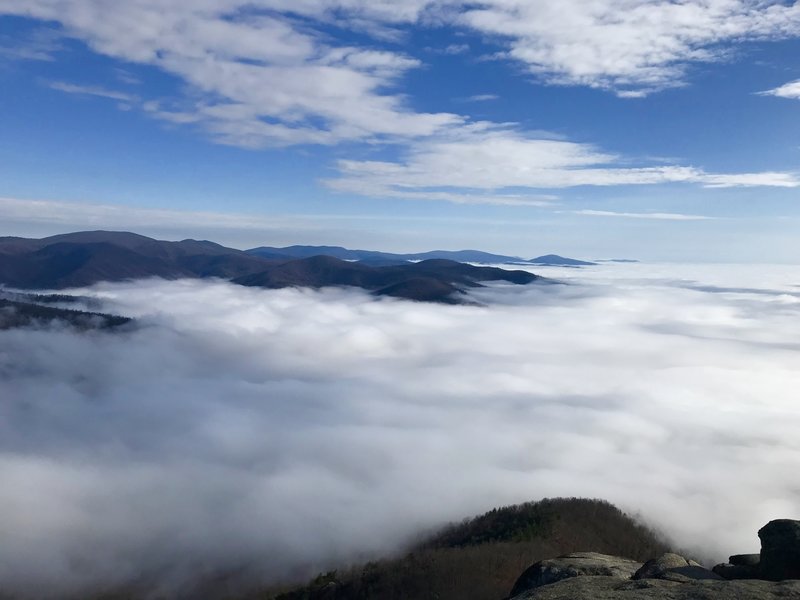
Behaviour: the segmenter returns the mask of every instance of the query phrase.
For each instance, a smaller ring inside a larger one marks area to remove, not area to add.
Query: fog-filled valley
[[[0,0],[0,600],[800,600],[800,0]]]
[[[320,570],[398,551],[427,530],[500,505],[557,496],[599,497],[640,516],[677,546],[716,561],[732,549],[758,551],[753,532],[769,519],[800,513],[796,469],[800,456],[796,389],[800,389],[800,271],[797,267],[757,265],[605,264],[584,269],[529,268],[560,283],[495,284],[469,292],[477,305],[450,306],[381,298],[348,288],[263,290],[212,280],[150,280],[98,285],[68,292],[93,299],[90,309],[135,318],[135,324],[115,331],[80,331],[60,324],[0,330],[0,540],[0,588],[37,597],[65,595],[146,578],[174,590],[195,578],[237,571],[264,581],[306,577]]]

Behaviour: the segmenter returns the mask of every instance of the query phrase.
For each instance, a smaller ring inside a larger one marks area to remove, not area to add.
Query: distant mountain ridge
[[[330,256],[338,259],[373,263],[422,261],[432,259],[444,259],[464,262],[490,264],[523,264],[575,266],[588,266],[596,263],[563,257],[553,254],[545,255],[530,259],[507,255],[501,255],[475,250],[465,250],[453,251],[437,250],[419,253],[401,254],[367,250],[355,250],[337,246],[309,246],[296,245],[287,247],[258,247],[244,251],[252,255],[270,259],[293,258],[306,258],[318,255]]]
[[[24,289],[59,289],[89,285],[102,281],[117,281],[148,277],[161,277],[167,279],[186,277],[211,277],[232,278],[263,270],[264,261],[240,251],[208,241],[186,240],[175,242],[161,241],[127,232],[92,231],[66,234],[40,239],[15,238],[11,237],[0,238],[0,283]]]
[[[537,265],[556,266],[587,266],[596,265],[597,263],[568,258],[553,254],[549,254],[534,258],[526,262]]]
[[[241,285],[271,288],[292,287],[356,286],[379,296],[390,296],[413,300],[452,303],[466,301],[460,294],[487,281],[503,281],[526,285],[539,277],[529,272],[477,266],[442,258],[440,252],[424,253],[427,258],[414,262],[397,260],[391,254],[370,252],[363,262],[351,262],[325,254],[319,248],[293,247],[298,257],[279,252],[264,252],[260,255],[225,247],[210,241],[185,240],[176,242],[162,241],[127,232],[92,231],[66,234],[40,239],[9,237],[0,238],[0,284],[19,289],[61,289],[86,286],[103,281],[119,281],[155,277],[167,279],[218,277]],[[322,247],[329,252],[336,251],[350,260],[358,252],[340,248]]]

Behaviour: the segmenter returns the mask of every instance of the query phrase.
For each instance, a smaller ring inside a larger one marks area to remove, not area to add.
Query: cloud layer
[[[794,483],[800,448],[796,435],[800,422],[794,390],[800,386],[798,272],[795,268],[615,265],[584,271],[556,270],[546,273],[571,278],[571,286],[500,287],[476,293],[492,307],[452,307],[374,300],[355,291],[264,291],[196,281],[104,285],[85,292],[102,297],[105,309],[139,317],[141,328],[127,333],[79,335],[58,329],[0,332],[0,516],[0,585],[26,589],[34,596],[140,579],[178,586],[193,576],[248,568],[266,578],[303,573],[341,561],[392,551],[420,530],[502,504],[557,495],[601,496],[644,515],[673,534],[677,542],[717,558],[757,549],[756,529],[771,517],[796,517],[800,511],[800,491]]]

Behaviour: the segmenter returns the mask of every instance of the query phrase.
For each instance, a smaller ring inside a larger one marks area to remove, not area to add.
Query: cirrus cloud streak
[[[395,161],[368,161],[340,160],[338,164],[341,176],[323,181],[329,188],[339,191],[379,197],[400,197],[413,194],[420,196],[454,190],[463,193],[472,193],[477,200],[488,191],[493,192],[487,203],[499,193],[509,193],[522,189],[553,189],[583,186],[617,186],[686,183],[712,188],[764,186],[790,188],[800,186],[800,181],[794,173],[775,172],[716,174],[693,167],[676,165],[628,166],[622,157],[601,150],[590,144],[554,139],[531,137],[510,127],[499,127],[489,123],[476,123],[442,135],[412,143],[404,156]]]

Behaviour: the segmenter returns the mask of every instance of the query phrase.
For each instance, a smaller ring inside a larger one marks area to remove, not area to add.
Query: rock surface
[[[758,566],[760,562],[760,554],[742,554],[738,555],[733,555],[729,557],[729,564],[736,566],[747,566],[751,567]]]
[[[584,576],[564,580],[552,585],[547,585],[533,589],[516,596],[512,600],[757,600],[800,599],[800,581],[788,581],[777,583],[753,580],[743,581],[694,581],[683,583],[658,579],[624,580],[614,577],[592,576]]]
[[[779,581],[789,579],[800,579],[800,521],[785,519],[771,521],[758,532],[761,543],[761,549],[759,569],[761,578],[772,581]]]
[[[631,577],[635,580],[652,579],[661,579],[679,582],[684,582],[696,580],[724,580],[722,576],[703,567],[698,563],[673,553],[666,553],[659,557],[648,561]]]
[[[511,600],[633,600],[642,599],[665,600],[735,600],[800,599],[800,521],[784,519],[770,522],[758,532],[762,546],[760,555],[750,554],[734,555],[729,558],[729,563],[715,566],[712,572],[698,563],[673,553],[665,553],[640,565],[634,561],[595,553],[577,553],[539,562],[528,568],[517,580],[510,596]]]
[[[720,564],[713,567],[713,572],[725,579],[729,580],[758,579],[760,574],[758,564],[754,565],[739,565],[728,563]]]
[[[566,555],[556,558],[537,562],[523,572],[514,585],[510,595],[514,597],[527,590],[554,583],[566,579],[587,576],[603,576],[619,580],[629,579],[643,565],[639,562],[614,556],[591,552],[580,552]]]
[[[760,575],[760,554],[742,554],[729,556],[729,563],[719,564],[713,567],[713,572],[728,580],[755,579],[759,579]]]

